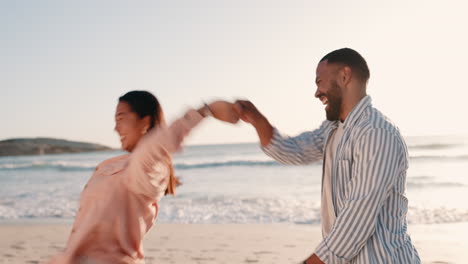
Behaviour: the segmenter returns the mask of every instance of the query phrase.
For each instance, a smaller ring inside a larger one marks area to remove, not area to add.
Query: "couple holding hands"
[[[161,197],[168,194],[174,194],[178,181],[174,174],[171,155],[180,149],[184,138],[206,117],[210,116],[227,123],[237,123],[240,119],[250,124],[256,129],[262,149],[267,155],[284,164],[306,164],[323,160],[322,191],[322,229],[323,239],[314,252],[302,263],[421,263],[407,231],[406,217],[408,202],[405,196],[406,171],[408,166],[408,157],[405,143],[396,126],[371,105],[371,99],[365,91],[370,74],[364,58],[352,49],[344,48],[331,52],[321,59],[316,70],[316,97],[324,104],[327,118],[318,129],[303,133],[295,137],[285,137],[248,101],[214,101],[199,108],[187,111],[184,116],[166,126],[162,109],[156,97],[145,91],[131,91],[120,97],[115,114],[115,130],[119,134],[122,148],[127,154],[109,159],[99,164],[81,193],[80,204],[65,250],[48,263],[81,264],[131,264],[144,263],[142,240],[155,221]]]

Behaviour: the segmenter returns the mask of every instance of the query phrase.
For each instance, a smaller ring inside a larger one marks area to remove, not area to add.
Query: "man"
[[[303,133],[295,137],[283,137],[256,108],[253,104],[247,101],[237,101],[235,107],[242,120],[253,125],[256,129],[264,152],[279,162],[287,164],[307,164],[323,159],[322,196],[322,227],[323,239],[311,256],[303,262],[307,264],[324,263],[421,263],[418,254],[406,232],[407,228],[406,215],[408,206],[405,191],[406,173],[408,165],[407,147],[397,127],[371,104],[371,99],[365,91],[370,74],[366,61],[360,54],[348,47],[330,52],[320,61],[316,70],[316,81],[317,89],[315,95],[325,106],[326,119],[317,130]]]

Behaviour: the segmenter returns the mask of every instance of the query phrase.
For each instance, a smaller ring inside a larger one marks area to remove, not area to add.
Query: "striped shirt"
[[[334,156],[331,172],[331,186],[332,200],[336,216],[332,229],[323,239],[316,249],[315,254],[326,264],[340,263],[364,264],[369,263],[420,263],[419,256],[408,235],[406,218],[408,203],[405,193],[406,176],[408,165],[408,155],[406,145],[397,127],[371,104],[371,98],[367,95],[350,112],[344,123],[344,132]],[[305,132],[295,137],[283,137],[275,127],[272,139],[268,146],[262,148],[265,153],[281,163],[294,165],[311,163],[322,160],[329,136],[338,126],[338,121],[324,121],[318,129],[310,132]]]

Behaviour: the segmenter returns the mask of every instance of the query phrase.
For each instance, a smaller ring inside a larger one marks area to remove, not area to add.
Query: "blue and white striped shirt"
[[[370,263],[421,263],[418,254],[408,234],[406,216],[409,202],[405,196],[406,173],[408,166],[408,155],[406,145],[397,127],[371,104],[371,98],[367,95],[350,112],[344,123],[344,132],[333,159],[331,174],[332,197],[336,218],[331,231],[316,248],[315,254],[326,264],[341,263],[365,264]],[[295,137],[282,137],[275,128],[273,137],[268,146],[262,148],[267,155],[284,164],[307,164],[322,160],[329,135],[338,125],[337,121],[324,121],[319,129],[309,132],[305,132]]]

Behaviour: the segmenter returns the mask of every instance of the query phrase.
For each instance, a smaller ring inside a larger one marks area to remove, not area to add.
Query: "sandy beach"
[[[320,241],[320,229],[318,225],[288,225],[274,224],[268,225],[242,224],[157,224],[146,237],[144,244],[147,264],[158,263],[264,263],[298,263],[311,253]],[[0,224],[0,263],[42,263],[64,247],[70,228],[70,223],[17,223],[13,222]],[[410,233],[424,263],[466,263],[468,244],[468,222],[457,224],[423,225],[410,226]]]

